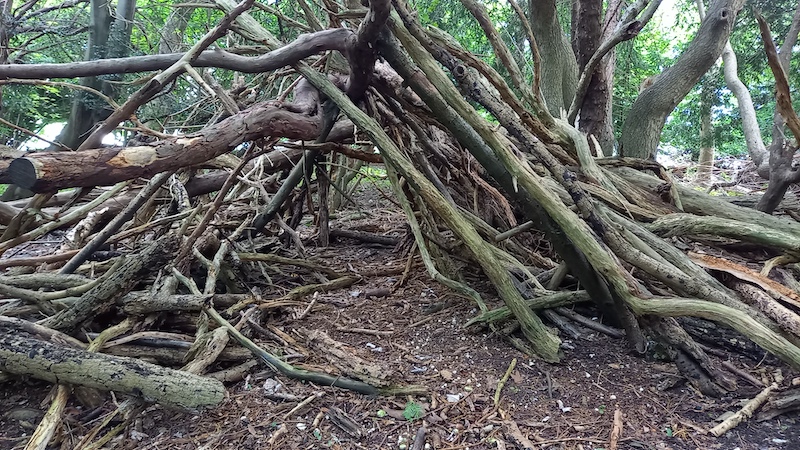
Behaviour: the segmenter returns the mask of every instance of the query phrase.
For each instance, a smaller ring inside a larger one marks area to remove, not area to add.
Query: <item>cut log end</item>
[[[8,171],[9,171],[11,181],[15,184],[23,188],[36,191],[34,188],[38,179],[38,175],[36,165],[29,158],[17,158],[10,162]]]

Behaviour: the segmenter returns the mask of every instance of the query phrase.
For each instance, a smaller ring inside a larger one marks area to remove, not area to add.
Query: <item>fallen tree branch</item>
[[[223,400],[225,391],[222,383],[216,380],[162,367],[135,359],[99,354],[42,341],[4,321],[0,321],[0,364],[5,372],[32,377],[55,383],[65,383],[124,393],[150,401],[155,401],[166,406],[185,408],[196,408],[216,405]]]
[[[223,327],[243,346],[249,350],[271,368],[291,378],[313,382],[325,386],[332,386],[350,390],[367,395],[390,395],[424,391],[421,387],[399,388],[388,388],[380,389],[374,386],[358,381],[343,377],[330,375],[296,368],[262,349],[238,331],[213,308],[206,305],[203,310],[219,324]]]
[[[778,383],[774,382],[769,386],[765,388],[738,411],[734,414],[726,419],[721,423],[709,430],[711,434],[718,437],[723,435],[728,431],[737,426],[742,422],[750,418],[759,407],[767,400],[771,393],[778,388]]]
[[[46,192],[71,187],[87,187],[113,184],[123,180],[152,176],[157,173],[199,164],[226,153],[245,142],[255,140],[271,135],[283,136],[289,139],[314,139],[320,132],[318,118],[290,112],[276,106],[261,104],[230,117],[199,132],[158,141],[147,145],[128,147],[97,148],[73,152],[53,152],[33,153],[13,161],[9,167],[12,180],[16,184],[36,192]],[[353,133],[352,125],[341,123],[333,129],[328,138],[332,140],[339,140]]]

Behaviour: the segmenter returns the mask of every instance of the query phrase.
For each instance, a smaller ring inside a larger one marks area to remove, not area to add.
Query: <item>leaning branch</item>
[[[786,73],[782,65],[775,46],[773,42],[769,26],[760,13],[756,13],[756,18],[758,22],[761,33],[765,51],[768,61],[776,82],[776,93],[777,109],[786,121],[787,127],[791,130],[796,142],[800,143],[800,120],[792,105],[789,85]]]

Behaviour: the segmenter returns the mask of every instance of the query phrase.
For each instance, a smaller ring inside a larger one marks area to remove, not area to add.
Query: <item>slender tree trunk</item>
[[[701,95],[701,106],[700,141],[699,164],[697,176],[697,181],[707,181],[713,168],[714,152],[714,131],[712,126],[711,113],[714,100],[714,91],[711,79],[716,75],[710,75],[702,80]]]
[[[94,124],[109,114],[102,101],[91,94],[83,91],[78,91],[73,100],[68,122],[56,140],[69,148],[76,149],[80,144]],[[85,58],[87,60],[101,59],[105,58],[112,19],[109,8],[109,0],[91,0],[91,15],[89,35]],[[96,77],[85,77],[80,80],[81,85],[93,88],[99,91],[103,91],[102,82]],[[54,152],[58,148],[51,148]]]
[[[668,68],[655,78],[653,84],[642,92],[632,106],[623,125],[620,150],[620,156],[634,157],[646,159],[654,158],[663,128],[667,118],[677,105],[700,79],[713,65],[720,56],[733,28],[736,17],[745,0],[714,0],[695,37],[685,52]]]
[[[748,88],[738,77],[738,65],[737,58],[729,41],[722,54],[723,66],[723,72],[726,85],[736,98],[742,123],[742,127],[748,152],[759,173],[763,177],[768,177],[768,161],[766,148],[761,135],[761,131],[757,119],[753,101]]]
[[[0,9],[0,64],[8,64],[9,48],[9,42],[10,38],[9,33],[10,22],[12,18],[11,16],[11,12],[13,4],[13,0],[4,0]],[[0,85],[0,112],[2,112],[3,89]]]
[[[561,28],[558,19],[555,0],[530,0],[529,3],[531,27],[537,40],[542,59],[541,76],[541,89],[548,110],[556,117],[560,117],[562,109],[566,111],[574,98],[578,79],[578,65],[568,39]]]

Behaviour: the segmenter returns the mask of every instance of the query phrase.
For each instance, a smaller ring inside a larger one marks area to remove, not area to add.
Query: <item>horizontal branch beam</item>
[[[355,38],[354,32],[348,29],[338,28],[302,35],[286,46],[257,57],[242,56],[219,49],[203,51],[196,60],[192,62],[192,67],[213,67],[238,71],[244,73],[259,73],[281,68],[318,53],[331,50],[344,52]],[[166,69],[181,59],[183,53],[139,56],[123,58],[114,58],[58,64],[14,64],[0,65],[0,78],[37,79],[68,78],[153,71]]]
[[[180,137],[170,138],[140,146],[91,149],[74,152],[45,152],[28,154],[25,158],[14,159],[7,170],[13,183],[36,192],[50,192],[69,187],[83,187],[111,185],[121,181],[142,177],[149,177],[160,172],[200,164],[232,150],[241,144],[268,136],[281,137],[297,140],[314,140],[320,133],[319,117],[289,112],[275,106],[261,104],[226,119],[201,131]],[[337,125],[329,136],[329,140],[341,140],[353,134],[352,124],[345,122]],[[0,178],[7,175],[0,170]]]

